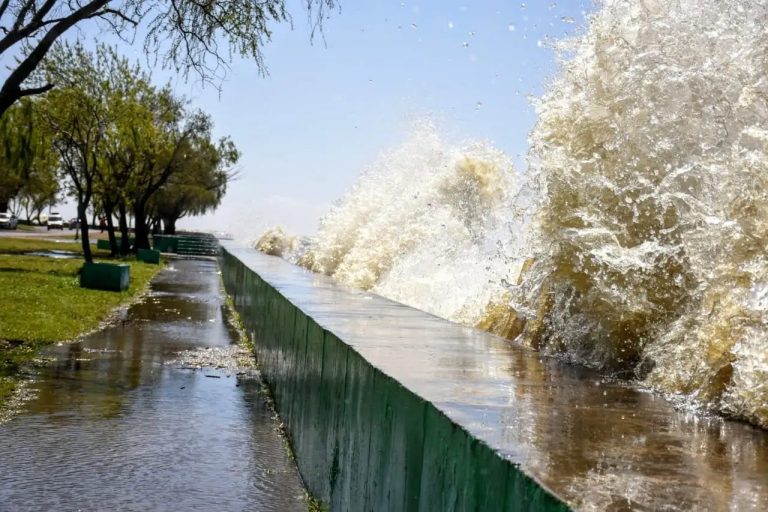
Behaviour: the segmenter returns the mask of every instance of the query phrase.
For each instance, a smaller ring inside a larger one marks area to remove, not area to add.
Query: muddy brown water
[[[224,320],[223,299],[215,261],[178,260],[158,275],[147,298],[129,308],[119,322],[78,342],[54,347],[49,353],[55,360],[41,370],[39,378],[32,386],[38,397],[27,403],[21,413],[0,427],[0,511],[76,510],[238,510],[281,511],[307,510],[296,466],[290,459],[277,430],[278,424],[266,402],[257,376],[211,368],[191,370],[173,362],[180,351],[231,345],[236,339]]]
[[[768,511],[768,432],[746,424],[710,415],[679,402],[677,409],[668,399],[629,382],[606,379],[592,370],[553,359],[478,330],[462,327],[376,295],[338,285],[336,281],[233,243],[225,245],[225,250],[237,258],[326,330],[345,342],[371,365],[435,407],[477,439],[485,443],[578,510],[639,511]]]

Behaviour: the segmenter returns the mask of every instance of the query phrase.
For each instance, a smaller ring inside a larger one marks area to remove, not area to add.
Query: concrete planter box
[[[84,288],[114,291],[123,291],[128,289],[130,278],[130,266],[126,264],[96,263],[84,263],[80,276],[80,286]]]
[[[160,260],[160,251],[148,249],[139,249],[137,253],[136,260],[148,263],[155,264],[159,264]]]
[[[108,239],[97,239],[97,249],[106,250],[111,250],[110,244]],[[117,237],[116,242],[119,249],[121,242],[121,238]],[[129,238],[129,242],[132,246],[134,242],[134,238]]]
[[[153,238],[153,248],[159,252],[170,253],[177,253],[177,246],[178,238],[174,236],[155,235]]]

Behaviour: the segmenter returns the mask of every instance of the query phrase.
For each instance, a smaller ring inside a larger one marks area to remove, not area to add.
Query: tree
[[[113,121],[108,130],[101,153],[100,171],[96,177],[95,190],[96,201],[106,218],[108,235],[113,256],[118,253],[127,254],[130,249],[127,217],[131,178],[138,168],[140,157],[145,150],[145,146],[152,143],[151,139],[154,135],[152,128],[156,118],[162,118],[164,114],[152,110],[158,103],[158,93],[152,85],[149,75],[137,66],[125,68],[122,78],[113,84],[109,107],[113,114]],[[120,247],[117,246],[114,225],[114,216],[117,215],[121,237]],[[178,107],[172,104],[168,107],[174,112]],[[163,94],[170,95],[167,89]]]
[[[209,116],[201,112],[194,112],[188,115],[180,108],[177,118],[168,120],[156,128],[149,144],[144,145],[144,152],[141,156],[139,168],[132,174],[129,189],[134,192],[131,199],[134,222],[135,248],[149,248],[149,224],[148,219],[150,200],[168,181],[175,173],[190,166],[195,154],[185,151],[200,141],[209,140],[212,126]]]
[[[113,252],[129,253],[127,216],[129,212],[134,215],[136,247],[149,248],[149,234],[146,216],[146,207],[153,194],[163,186],[176,169],[177,160],[180,154],[178,147],[187,140],[188,134],[182,126],[186,115],[182,101],[174,96],[168,87],[158,91],[150,85],[147,76],[136,81],[137,87],[128,87],[114,98],[111,108],[122,112],[109,133],[108,141],[103,148],[103,164],[97,181],[97,197],[108,219],[108,229]],[[116,247],[113,234],[112,217],[116,207],[122,243],[120,248]],[[198,128],[193,121],[186,129],[191,132]],[[205,124],[209,124],[207,118],[203,116]]]
[[[23,192],[37,197],[42,189],[51,190],[51,176],[57,164],[57,158],[52,146],[51,138],[47,135],[40,122],[39,109],[35,109],[35,102],[27,98],[9,110],[5,116],[0,117],[0,211],[8,210],[10,202]]]
[[[55,77],[62,86],[50,92],[45,99],[41,111],[53,138],[53,146],[59,154],[61,161],[61,171],[68,180],[68,191],[77,200],[77,211],[80,222],[82,248],[85,260],[91,263],[92,257],[88,234],[87,209],[94,194],[94,185],[97,181],[103,164],[103,149],[109,136],[109,132],[124,112],[111,107],[113,98],[122,92],[122,84],[131,80],[133,69],[109,47],[100,46],[94,55],[77,44],[56,46],[46,64],[46,77]]]
[[[30,222],[34,219],[39,219],[45,208],[56,203],[57,195],[60,189],[57,175],[58,159],[56,154],[55,165],[42,165],[32,168],[13,202],[15,206],[14,211],[17,216],[21,217],[22,212],[26,221]],[[52,153],[54,148],[48,146]]]
[[[188,212],[203,211],[217,205],[233,175],[230,170],[240,156],[229,138],[216,143],[211,142],[212,123],[208,115],[198,111],[188,112],[182,99],[175,97],[168,86],[158,90],[151,83],[149,75],[117,54],[113,47],[99,46],[95,53],[87,52],[80,44],[55,46],[45,64],[45,79],[54,79],[63,85],[49,92],[44,101],[44,117],[53,137],[53,144],[61,158],[61,169],[67,180],[67,190],[77,201],[79,218],[85,220],[88,206],[106,215],[112,253],[128,253],[128,212],[133,215],[135,248],[149,248],[149,217],[152,212],[154,196],[167,187],[179,211],[166,214],[172,222]],[[83,250],[86,261],[91,261],[87,222],[81,222]],[[117,247],[114,225],[116,213],[122,235],[122,247]],[[180,201],[174,190],[186,198]]]
[[[45,92],[57,85],[55,81],[28,81],[60,37],[86,22],[93,21],[108,31],[130,41],[140,26],[146,28],[144,48],[147,55],[160,56],[162,63],[188,77],[192,72],[205,82],[210,82],[220,76],[234,55],[254,58],[261,72],[265,72],[261,49],[271,37],[271,24],[291,21],[283,0],[235,0],[221,1],[198,0],[0,0],[0,57],[15,53],[16,60],[0,89],[0,116],[20,98]],[[312,34],[319,28],[326,8],[333,8],[335,0],[305,0],[312,25]]]
[[[175,173],[171,176],[165,186],[159,189],[152,199],[150,207],[152,217],[162,220],[164,234],[175,234],[177,221],[188,215],[200,215],[216,208],[225,194],[227,184],[237,176],[232,170],[240,155],[231,140],[224,138],[216,145],[203,137],[186,143],[183,151],[186,156]]]

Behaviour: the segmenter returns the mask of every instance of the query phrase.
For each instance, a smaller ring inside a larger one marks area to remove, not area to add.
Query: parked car
[[[18,220],[13,214],[6,212],[2,212],[4,213],[0,213],[0,228],[9,229],[13,229],[13,230],[17,229]]]
[[[64,228],[64,220],[62,216],[58,214],[53,213],[48,216],[47,225],[48,230],[54,229],[58,229],[63,230]]]
[[[79,222],[78,218],[71,218],[68,222],[68,228],[71,230],[79,228]]]

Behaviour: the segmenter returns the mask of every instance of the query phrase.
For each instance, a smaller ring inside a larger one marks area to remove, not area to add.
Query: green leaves
[[[111,47],[99,45],[94,53],[77,44],[62,44],[53,49],[43,71],[45,80],[59,84],[44,100],[45,117],[62,162],[61,167],[67,180],[69,192],[83,209],[90,205],[106,213],[131,211],[136,219],[136,246],[147,246],[147,224],[149,215],[166,219],[170,225],[183,215],[203,212],[218,205],[232,176],[230,169],[238,160],[240,154],[230,139],[212,142],[213,123],[208,115],[199,111],[187,111],[184,100],[175,96],[169,87],[156,88],[148,75],[137,65],[132,65]],[[170,210],[158,211],[158,205],[166,202]],[[157,194],[163,194],[164,200],[153,200]]]
[[[55,86],[56,82],[42,81],[34,75],[41,63],[53,50],[57,40],[85,21],[95,20],[102,29],[125,41],[132,40],[138,26],[143,25],[145,36],[144,49],[147,54],[188,78],[191,72],[204,82],[220,81],[234,54],[254,59],[261,72],[265,73],[261,49],[270,40],[272,24],[290,21],[284,0],[230,0],[224,1],[202,0],[125,0],[121,2],[106,0],[84,0],[73,2],[57,2],[53,0],[6,0],[0,3],[0,56],[16,58],[0,88],[0,115],[22,97],[44,93]],[[313,33],[321,26],[325,9],[334,7],[334,0],[304,0]],[[110,75],[99,75],[107,81]]]
[[[215,143],[210,140],[210,130],[197,133],[186,142],[182,151],[184,156],[177,164],[177,170],[154,196],[150,206],[152,216],[162,219],[167,233],[175,232],[175,224],[178,219],[188,215],[200,215],[216,208],[225,194],[228,182],[235,178],[236,174],[233,169],[239,158],[240,154],[230,139],[224,138]]]
[[[39,112],[34,101],[30,99],[24,99],[8,110],[4,116],[0,117],[0,211],[6,211],[10,202],[31,186],[35,192],[42,187],[50,190],[49,198],[56,194],[56,187],[51,187],[51,181],[55,181],[55,169],[58,163],[58,158],[52,147],[52,142],[41,121]]]

